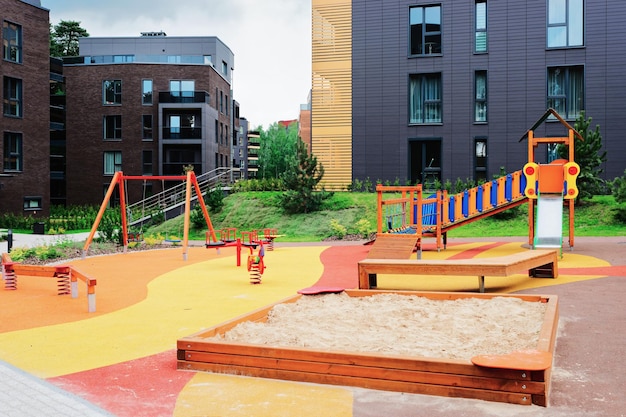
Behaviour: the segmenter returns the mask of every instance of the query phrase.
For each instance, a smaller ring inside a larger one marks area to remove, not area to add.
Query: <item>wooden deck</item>
[[[484,280],[486,276],[493,277],[503,277],[528,271],[530,277],[549,277],[554,278],[558,277],[558,253],[554,250],[530,250],[506,256],[489,258],[478,258],[454,260],[420,260],[398,259],[374,259],[370,257],[358,262],[359,280],[359,289],[377,288],[377,274],[396,274],[417,275],[463,276],[474,275],[478,277],[479,292],[484,292]]]

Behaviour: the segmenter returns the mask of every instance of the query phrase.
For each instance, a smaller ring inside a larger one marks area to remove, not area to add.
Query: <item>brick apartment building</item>
[[[171,37],[159,32],[135,37],[113,38],[80,38],[80,56],[64,59],[67,99],[67,204],[99,204],[114,173],[121,170],[126,175],[183,175],[185,166],[193,165],[196,175],[231,165],[232,146],[236,142],[239,126],[239,109],[232,97],[231,83],[234,66],[234,54],[217,37]],[[163,183],[159,181],[148,181],[145,185],[137,181],[127,183],[129,201],[138,201],[145,195],[161,190]]]
[[[606,0],[471,0],[409,0],[376,2],[364,0],[312,0],[312,149],[325,168],[325,186],[339,189],[357,179],[422,182],[429,178],[445,179],[492,178],[503,166],[509,172],[521,169],[527,158],[526,143],[517,141],[549,108],[553,108],[571,124],[582,110],[592,120],[592,129],[599,125],[608,159],[603,166],[605,179],[610,180],[623,174],[626,167],[626,142],[623,138],[623,113],[626,108],[626,77],[621,73],[626,63],[626,2]],[[549,119],[536,134],[543,136],[564,135],[562,124]],[[552,154],[544,146],[538,153],[541,162],[547,162]]]
[[[3,99],[2,114],[0,118],[0,212],[44,215],[49,212],[50,186],[50,172],[49,97],[50,87],[49,48],[49,13],[47,9],[42,8],[38,0],[21,1],[15,0],[0,0],[0,15],[2,47],[2,59],[0,59],[0,91]]]

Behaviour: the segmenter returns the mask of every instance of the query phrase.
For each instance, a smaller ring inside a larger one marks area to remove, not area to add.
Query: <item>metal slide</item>
[[[562,218],[563,212],[563,196],[559,194],[547,194],[545,195],[539,195],[537,199],[536,225],[534,243],[533,248],[562,248],[562,228],[563,222]]]

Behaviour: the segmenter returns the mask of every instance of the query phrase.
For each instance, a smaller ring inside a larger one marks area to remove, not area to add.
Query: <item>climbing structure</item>
[[[523,170],[517,171],[456,194],[449,195],[447,191],[441,191],[425,196],[421,185],[411,186],[377,186],[378,223],[377,231],[378,235],[385,233],[396,235],[412,235],[419,251],[423,237],[435,238],[437,250],[447,247],[447,231],[518,206],[529,200],[529,244],[537,248],[560,248],[562,244],[562,218],[564,199],[569,206],[569,248],[574,246],[574,200],[579,193],[575,182],[581,168],[574,161],[574,140],[583,138],[551,108],[544,115],[520,140],[528,138],[528,161]],[[535,160],[535,147],[544,144],[562,144],[568,146],[569,159],[553,161],[549,164],[538,164]],[[568,135],[564,137],[539,138],[534,136],[534,130],[552,115],[568,129]]]

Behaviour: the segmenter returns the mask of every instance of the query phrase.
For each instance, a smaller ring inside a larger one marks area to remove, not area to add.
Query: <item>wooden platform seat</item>
[[[463,276],[474,275],[478,277],[479,292],[484,292],[484,280],[485,276],[495,277],[500,276],[504,277],[523,272],[528,271],[530,277],[558,278],[558,253],[554,250],[529,250],[511,255],[499,257],[446,260],[381,259],[373,259],[369,258],[359,261],[358,265],[359,279],[359,289],[377,288],[377,274],[435,275],[452,276]]]
[[[70,265],[58,265],[54,266],[36,265],[26,265],[12,261],[9,253],[3,253],[1,259],[3,276],[8,272],[14,275],[15,279],[20,276],[47,277],[57,279],[58,295],[70,294],[72,298],[78,298],[78,287],[77,285],[78,279],[86,284],[87,288],[88,312],[96,312],[96,288],[97,280],[83,273],[79,270]],[[18,289],[16,285],[13,289]],[[10,272],[8,270],[10,265]]]

